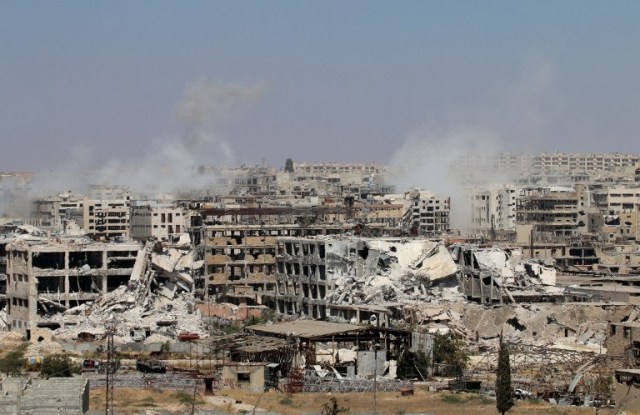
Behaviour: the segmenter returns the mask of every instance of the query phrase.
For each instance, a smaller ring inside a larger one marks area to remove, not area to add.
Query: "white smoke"
[[[563,103],[554,86],[555,82],[553,66],[546,61],[537,59],[530,61],[517,79],[511,82],[493,86],[478,100],[460,105],[440,120],[430,120],[425,126],[410,133],[391,158],[390,165],[394,183],[397,189],[405,190],[411,187],[419,187],[441,195],[451,197],[451,228],[467,230],[471,225],[470,185],[485,187],[492,184],[512,182],[514,178],[494,169],[479,169],[471,171],[468,165],[460,162],[464,159],[481,164],[499,152],[527,153],[548,133]]]
[[[183,125],[184,131],[182,135],[160,137],[149,140],[143,153],[102,160],[99,148],[86,144],[73,147],[63,165],[48,172],[39,172],[31,186],[34,198],[69,190],[83,194],[90,184],[118,185],[128,187],[135,196],[150,197],[159,194],[171,195],[203,192],[216,181],[217,174],[204,166],[229,166],[236,163],[232,146],[219,132],[220,126],[233,120],[243,109],[259,100],[267,89],[263,84],[228,84],[201,79],[187,85],[182,98],[176,108],[176,113]]]

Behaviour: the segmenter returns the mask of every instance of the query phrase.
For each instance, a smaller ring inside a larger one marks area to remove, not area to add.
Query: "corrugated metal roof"
[[[367,330],[369,326],[361,326],[349,324],[325,322],[326,321],[304,320],[296,320],[296,321],[281,323],[276,323],[268,325],[257,325],[246,327],[250,330],[253,330],[257,332],[284,335],[290,334],[303,338],[309,338],[349,332]]]

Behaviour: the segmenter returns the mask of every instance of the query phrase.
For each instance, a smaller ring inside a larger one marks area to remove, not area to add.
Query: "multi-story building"
[[[31,216],[28,222],[44,230],[53,231],[63,231],[63,224],[66,219],[74,220],[88,235],[98,238],[128,237],[129,231],[129,211],[130,197],[127,190],[119,187],[93,186],[90,189],[91,194],[98,196],[117,196],[109,199],[88,197],[66,192],[61,193],[54,197],[49,197],[33,201]]]
[[[474,174],[479,171],[489,173],[497,172],[525,176],[533,174],[550,174],[567,173],[583,177],[587,174],[614,170],[622,168],[632,168],[640,163],[640,156],[631,154],[620,154],[616,153],[608,154],[562,153],[545,153],[534,155],[528,154],[504,153],[493,154],[467,154],[456,159],[454,173],[464,177],[468,180],[475,181],[482,178]]]
[[[301,226],[292,224],[239,225],[219,225],[207,226],[205,230],[206,236],[203,240],[206,249],[205,253],[206,275],[204,287],[205,296],[214,296],[226,298],[230,302],[261,304],[263,300],[263,295],[275,291],[275,266],[276,238],[288,236],[308,236],[332,234],[339,234],[351,229],[350,225],[343,224],[334,224]]]
[[[357,323],[389,325],[389,317],[409,302],[424,298],[425,292],[408,289],[411,285],[405,277],[407,271],[415,272],[437,284],[447,285],[456,280],[454,276],[458,270],[451,256],[440,241],[420,238],[370,238],[342,237],[317,237],[313,238],[285,237],[277,238],[275,309],[278,313],[293,316],[304,315],[311,318],[320,319],[331,317],[343,319]],[[405,316],[395,316],[401,320]]]
[[[408,228],[416,230],[420,235],[447,233],[450,229],[450,197],[438,196],[430,192],[418,189],[414,189],[405,193],[405,199],[408,203],[407,209],[405,213],[405,219],[409,224]]]
[[[514,231],[516,223],[516,211],[515,213],[517,189],[514,186],[504,185],[502,186],[495,186],[488,190],[474,192],[471,197],[472,229],[473,233],[479,233],[488,234],[492,232],[507,231]]]
[[[378,164],[358,164],[336,163],[320,163],[318,164],[294,163],[294,170],[295,174],[308,176],[338,179],[341,183],[362,183],[363,179],[376,176],[384,176],[386,172],[386,166]]]
[[[275,259],[276,237],[301,237],[347,233],[374,235],[395,235],[401,232],[403,208],[403,204],[379,204],[371,205],[355,204],[335,205],[295,206],[246,206],[238,208],[218,208],[202,209],[201,213],[205,218],[202,230],[202,243],[205,247],[206,277],[202,287],[205,296],[224,297],[234,302],[261,303],[265,293],[273,292],[275,285]]]
[[[89,185],[88,194],[88,199],[102,200],[130,199],[131,194],[128,188],[126,187],[115,185]]]
[[[617,167],[631,167],[640,163],[640,156],[629,154],[622,154],[618,153],[604,154],[556,153],[544,153],[534,156],[531,169],[543,172],[550,172],[566,170],[571,171],[593,172],[598,171],[610,170]]]
[[[167,240],[172,236],[186,232],[190,222],[188,210],[175,204],[162,203],[151,201],[131,201],[130,226],[130,238],[137,240],[146,240],[150,239]]]
[[[634,205],[633,209],[625,209],[614,214],[609,214],[603,215],[603,220],[599,232],[601,239],[605,242],[621,245],[636,245],[639,234],[639,219],[640,212],[639,205]]]
[[[575,236],[579,233],[579,228],[586,227],[586,223],[580,220],[584,213],[580,213],[585,204],[581,200],[578,192],[571,188],[554,187],[536,188],[524,188],[520,190],[516,200],[516,225],[531,225],[535,240],[545,240],[549,241],[559,238]]]
[[[613,185],[607,186],[604,190],[606,198],[605,200],[606,206],[600,206],[604,214],[613,215],[623,212],[628,212],[634,209],[636,205],[640,204],[640,186],[634,185],[630,186],[626,185]]]
[[[30,330],[40,327],[52,327],[46,316],[54,312],[63,311],[89,301],[94,301],[102,295],[128,283],[140,248],[139,244],[125,243],[88,243],[84,240],[64,240],[52,242],[22,240],[13,242],[7,245],[7,306],[8,324],[11,330],[22,331],[29,335]]]
[[[126,238],[129,236],[130,200],[127,195],[126,199],[99,200],[83,198],[81,209],[70,209],[66,211],[66,216],[70,219],[74,220],[87,234],[95,238],[112,238],[119,237]]]
[[[54,197],[47,197],[33,201],[31,215],[28,222],[33,225],[48,231],[58,231],[62,230],[62,226],[63,220],[69,218],[68,212],[82,210],[84,200],[83,196],[72,193],[70,191],[60,193]]]

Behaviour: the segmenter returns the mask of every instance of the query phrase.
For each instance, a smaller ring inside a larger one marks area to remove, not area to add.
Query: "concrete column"
[[[69,284],[69,252],[67,249],[64,253],[64,269],[65,273],[64,280],[65,278],[64,287],[64,298],[65,306],[69,307],[69,291],[70,293]]]
[[[107,268],[108,270],[107,257],[107,252],[106,250],[102,252],[102,264],[101,271],[103,271],[103,276],[101,280],[101,292],[102,294],[106,294],[108,290],[108,286],[107,281],[108,277]]]

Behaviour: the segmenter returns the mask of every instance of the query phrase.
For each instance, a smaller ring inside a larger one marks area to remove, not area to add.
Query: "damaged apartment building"
[[[95,239],[102,239],[125,238],[129,237],[130,202],[131,198],[127,189],[116,186],[90,186],[89,196],[74,194],[70,192],[63,192],[54,197],[49,197],[33,201],[30,223],[46,231],[58,232],[63,231],[66,220],[73,220],[90,236]]]
[[[459,274],[460,290],[468,300],[484,304],[502,304],[505,300],[510,303],[525,302],[560,302],[565,300],[565,296],[562,290],[556,287],[556,270],[534,259],[522,260],[522,251],[518,248],[509,249],[493,248],[484,248],[468,245],[457,245],[450,248],[453,257],[460,269]]]
[[[401,220],[402,205],[384,204],[386,205],[348,205],[325,205],[305,207],[280,206],[228,208],[211,208],[200,210],[204,219],[202,229],[203,236],[202,241],[205,249],[206,275],[204,282],[198,289],[207,297],[213,296],[237,304],[261,304],[273,297],[267,294],[275,292],[276,237],[300,237],[339,234],[367,231],[382,233],[398,233]],[[394,220],[390,222],[390,214]]]
[[[65,237],[49,239],[17,240],[8,244],[6,248],[7,256],[6,270],[7,274],[7,306],[8,324],[11,330],[24,331],[29,336],[30,331],[38,327],[49,327],[49,323],[45,317],[91,301],[128,283],[140,249],[138,243],[100,243],[81,238]]]
[[[430,192],[418,189],[414,189],[405,193],[405,199],[408,204],[404,219],[413,234],[431,235],[449,232],[450,228],[450,197],[437,196]]]
[[[409,305],[437,305],[442,302],[459,301],[463,299],[483,304],[530,302],[551,302],[564,301],[565,296],[562,289],[556,287],[556,270],[536,260],[522,260],[522,252],[518,249],[483,248],[456,245],[447,250],[442,241],[417,238],[372,238],[337,236],[319,236],[314,238],[277,238],[275,306],[279,314],[361,323],[390,324],[395,320],[402,320],[402,310]]]
[[[422,302],[434,300],[436,296],[432,295],[432,289],[458,285],[455,278],[457,267],[442,242],[423,239],[364,238],[327,236],[312,239],[302,238],[277,238],[277,290],[275,296],[277,310],[280,314],[293,315],[303,315],[319,319],[329,318],[360,323],[374,324],[388,327],[392,319],[402,319],[397,312],[399,306],[414,301]]]

